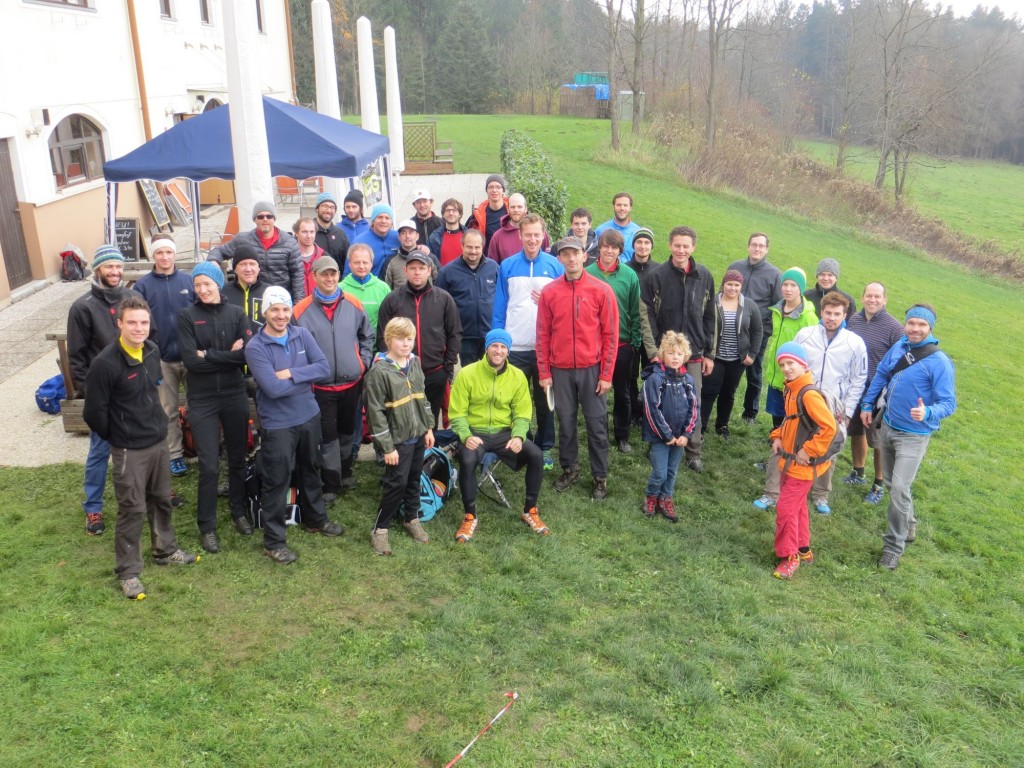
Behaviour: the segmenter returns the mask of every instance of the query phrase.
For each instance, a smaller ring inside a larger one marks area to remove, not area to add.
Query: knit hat
[[[832,258],[825,258],[818,263],[815,275],[826,273],[834,275],[838,281],[840,273],[840,266],[837,260]]]
[[[117,261],[123,264],[125,260],[123,255],[115,245],[105,244],[99,247],[96,251],[90,267],[94,270],[103,263],[111,261]]]
[[[198,263],[191,271],[191,275],[193,282],[197,276],[205,276],[212,280],[218,287],[218,289],[223,289],[225,281],[223,271],[216,262],[206,261]]]
[[[318,274],[324,271],[329,270],[340,271],[337,261],[332,257],[328,255],[324,255],[314,261],[311,269],[314,274]]]
[[[161,248],[170,248],[176,255],[177,251],[177,246],[173,239],[166,235],[158,234],[151,240],[150,251],[153,252]]]
[[[642,238],[649,240],[653,244],[655,241],[654,232],[648,228],[642,227],[634,233],[631,243],[635,244],[637,240]]]
[[[253,246],[242,243],[234,250],[232,264],[232,268],[236,270],[240,263],[248,260],[255,261],[259,264],[261,261],[260,252]]]
[[[507,190],[508,186],[505,178],[503,175],[495,173],[488,176],[485,181],[485,191],[490,184],[495,181],[501,184],[503,190]]]
[[[807,353],[803,346],[796,342],[792,341],[783,344],[779,347],[775,361],[780,363],[785,359],[795,360],[800,363],[805,367],[808,367]]]
[[[386,214],[390,216],[393,222],[395,217],[393,209],[387,203],[379,202],[373,206],[369,219],[371,223],[381,214]]]
[[[319,208],[320,205],[325,202],[329,202],[336,206],[336,200],[332,193],[328,192],[322,192],[316,199],[314,209]]]
[[[280,286],[270,286],[265,291],[262,298],[262,313],[266,315],[270,307],[275,304],[282,304],[292,308],[293,302],[289,292]]]
[[[276,219],[276,207],[272,202],[264,201],[257,201],[253,207],[252,218],[255,221],[258,214],[263,213],[271,213]]]
[[[361,212],[363,210],[364,204],[364,196],[361,190],[353,189],[346,194],[343,202],[345,203],[354,202],[358,204]]]
[[[507,330],[498,328],[493,328],[485,335],[485,349],[494,343],[499,343],[504,344],[507,349],[510,349],[512,345],[512,338]]]
[[[781,276],[780,284],[788,280],[795,282],[799,288],[800,292],[803,293],[806,289],[806,274],[800,267],[793,267],[783,272]]]
[[[728,270],[723,277],[722,282],[723,286],[727,282],[737,282],[742,284],[744,281],[742,273],[737,270]]]
[[[913,318],[925,320],[931,328],[934,328],[936,320],[936,316],[934,312],[923,306],[918,305],[910,308],[906,311],[905,319],[909,319]]]

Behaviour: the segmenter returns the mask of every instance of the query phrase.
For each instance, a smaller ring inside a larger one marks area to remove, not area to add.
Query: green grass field
[[[457,498],[427,527],[435,541],[423,548],[396,531],[393,558],[373,558],[367,536],[378,491],[376,466],[358,466],[359,488],[335,506],[334,515],[350,529],[336,542],[292,530],[290,541],[302,557],[295,566],[279,567],[260,555],[259,540],[240,538],[222,518],[223,552],[182,571],[146,566],[147,601],[131,604],[114,591],[112,534],[90,539],[82,533],[80,466],[0,470],[5,515],[0,642],[0,764],[7,766],[444,766],[504,704],[503,692],[516,689],[523,697],[458,766],[1007,766],[1020,764],[1024,748],[1024,583],[1021,413],[1017,403],[1022,355],[1007,337],[1024,324],[1020,288],[760,206],[674,185],[666,174],[629,172],[605,163],[606,123],[558,118],[441,118],[440,136],[455,140],[459,171],[493,172],[501,130],[516,125],[545,145],[575,204],[587,204],[603,222],[615,191],[633,192],[635,218],[657,233],[656,259],[668,253],[663,237],[673,224],[692,224],[700,234],[696,256],[719,278],[727,262],[742,256],[749,231],[769,231],[774,263],[812,268],[825,255],[842,261],[841,285],[857,294],[869,278],[887,282],[893,312],[924,299],[938,307],[937,335],[956,362],[959,409],[933,440],[915,487],[921,532],[895,573],[875,569],[885,515],[837,480],[849,470],[848,453],[837,468],[832,517],[812,516],[812,541],[818,560],[786,584],[771,578],[774,517],[751,507],[764,482],[750,464],[762,458],[767,423],[745,428],[734,413],[733,440],[706,439],[704,475],[682,470],[677,490],[678,526],[639,513],[647,465],[643,451],[612,455],[611,498],[600,506],[589,501],[589,480],[560,496],[547,477],[540,507],[553,535],[537,538],[510,512],[482,499],[478,538],[465,547],[451,541],[462,512]],[[197,548],[193,505],[175,515],[181,544]],[[522,478],[499,469],[515,505],[522,497]],[[195,499],[195,479],[175,482],[183,495]]]

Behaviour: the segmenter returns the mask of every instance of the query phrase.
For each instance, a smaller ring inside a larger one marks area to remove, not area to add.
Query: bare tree
[[[643,77],[643,46],[644,38],[647,32],[647,22],[645,4],[645,0],[634,0],[634,24],[633,28],[634,46],[634,57],[630,84],[633,95],[632,104],[632,133],[636,135],[640,134],[640,122],[641,96]]]
[[[725,44],[729,34],[732,16],[743,0],[705,0],[708,23],[708,53],[707,62],[708,66],[706,88],[705,142],[706,150],[710,151],[714,149],[718,112],[717,91]]]
[[[620,143],[618,105],[618,89],[616,71],[619,55],[619,36],[621,27],[623,6],[624,0],[619,0],[617,8],[615,6],[615,0],[605,0],[608,17],[608,69],[609,91],[609,104],[611,124],[611,148],[615,151],[620,150]]]

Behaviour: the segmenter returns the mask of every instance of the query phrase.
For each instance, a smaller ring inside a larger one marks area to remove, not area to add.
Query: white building
[[[69,241],[90,255],[104,240],[105,196],[102,162],[122,156],[187,117],[227,102],[227,88],[222,0],[3,0],[0,16],[6,42],[0,49],[0,210],[0,302],[6,302],[15,289],[33,280],[53,278],[60,270],[59,253]],[[247,0],[257,5],[259,69],[263,94],[286,101],[294,101],[294,74],[290,51],[287,0]],[[149,221],[136,185],[123,184],[119,192],[118,216],[137,216]]]

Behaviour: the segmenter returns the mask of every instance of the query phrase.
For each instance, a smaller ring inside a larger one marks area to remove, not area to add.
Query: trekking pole
[[[445,766],[445,768],[450,768],[456,764],[470,749],[483,734],[509,710],[515,701],[519,699],[519,693],[514,691],[504,693],[504,696],[509,698],[508,702],[491,720],[466,746],[460,753]]]

